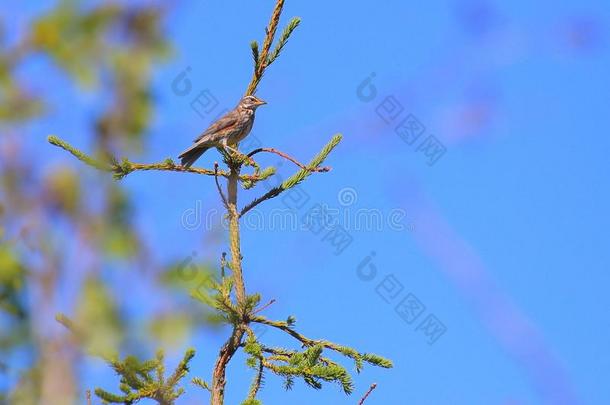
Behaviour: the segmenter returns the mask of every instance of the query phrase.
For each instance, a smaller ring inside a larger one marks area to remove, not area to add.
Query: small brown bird
[[[182,165],[188,168],[206,151],[212,147],[228,149],[237,152],[233,147],[250,133],[254,122],[255,112],[258,107],[267,103],[253,95],[249,95],[242,98],[235,108],[216,121],[194,141],[194,145],[185,151],[179,156]]]

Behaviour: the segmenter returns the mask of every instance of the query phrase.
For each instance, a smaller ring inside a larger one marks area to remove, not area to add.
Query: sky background
[[[293,390],[284,393],[280,379],[268,374],[260,399],[268,404],[355,404],[373,381],[379,385],[366,404],[610,404],[610,325],[608,285],[610,278],[608,163],[610,120],[610,8],[607,1],[457,1],[311,2],[286,1],[282,24],[297,15],[303,20],[278,61],[268,71],[256,93],[269,103],[259,110],[251,138],[307,161],[337,132],[345,138],[327,161],[333,171],[314,175],[300,187],[302,208],[281,197],[262,205],[256,214],[267,221],[275,211],[292,209],[299,222],[316,203],[339,209],[341,221],[364,212],[378,212],[385,224],[378,230],[359,229],[352,223],[343,225],[352,241],[340,254],[329,241],[307,229],[283,230],[268,223],[244,228],[242,242],[247,289],[277,301],[265,313],[274,320],[296,315],[298,329],[307,336],[324,338],[391,358],[396,366],[390,370],[367,367],[356,379],[356,392],[349,398],[331,384],[318,393],[298,381]],[[245,90],[252,72],[249,41],[262,38],[274,1],[204,1],[183,1],[170,8],[167,31],[176,48],[176,57],[155,70],[154,90],[157,110],[147,149],[133,160],[152,162],[179,155],[223,108],[232,108]],[[188,174],[134,173],[121,182],[136,199],[136,224],[144,231],[156,261],[164,262],[192,256],[214,260],[228,247],[217,215],[213,229],[206,229],[205,216],[223,210],[212,179]],[[45,142],[51,132],[84,149],[88,141],[86,113],[99,103],[95,93],[81,93],[60,79],[40,80],[41,86],[56,89],[57,111],[28,127],[28,144],[39,149],[41,165],[78,162]],[[147,275],[120,272],[116,291],[136,318],[160,309],[165,303],[149,295]],[[191,371],[206,378],[228,330],[199,330],[173,354],[191,345],[199,349]],[[252,376],[238,355],[229,366],[227,404],[241,401]],[[116,380],[104,363],[90,358],[81,368],[87,386],[116,387]],[[394,132],[397,125],[411,114],[426,130],[412,146]],[[52,2],[7,7],[16,27],[24,27],[29,17],[44,11]],[[416,297],[426,310],[410,324],[394,310],[405,297]],[[213,112],[202,118],[190,105],[206,89],[220,102]],[[446,151],[433,165],[418,145],[433,134]],[[433,344],[419,325],[432,315],[447,329]],[[172,84],[187,67],[193,91],[182,97],[172,90]],[[42,62],[28,65],[27,74],[42,78],[48,66]],[[198,163],[208,168],[221,157],[213,150]],[[270,329],[263,339],[280,344],[289,343]],[[244,202],[264,191],[264,185],[239,197]],[[278,172],[285,178],[296,169],[286,162]],[[198,393],[191,387],[183,403],[195,403]],[[260,162],[275,165],[278,159],[269,155]],[[185,227],[185,216],[195,213],[195,220]],[[363,280],[363,270],[373,275],[370,281]],[[403,229],[389,224],[398,217]],[[198,305],[186,298],[183,305]]]

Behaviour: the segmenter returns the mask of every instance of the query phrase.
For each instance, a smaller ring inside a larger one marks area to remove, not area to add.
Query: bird
[[[240,101],[234,109],[230,111],[213,123],[199,136],[194,141],[194,145],[189,148],[180,154],[181,165],[188,169],[191,166],[209,149],[213,147],[227,149],[231,150],[239,154],[233,147],[250,133],[254,122],[256,109],[262,105],[268,104],[265,101],[253,95],[246,95]]]

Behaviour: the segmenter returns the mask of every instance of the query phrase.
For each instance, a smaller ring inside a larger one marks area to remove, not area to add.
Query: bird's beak
[[[257,106],[264,105],[268,104],[267,103],[266,101],[259,99],[257,103]]]

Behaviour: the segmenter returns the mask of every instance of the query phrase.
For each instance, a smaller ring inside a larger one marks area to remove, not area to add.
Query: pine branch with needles
[[[284,321],[270,320],[262,314],[276,299],[261,305],[261,295],[247,293],[242,265],[240,220],[255,208],[303,182],[312,174],[329,172],[331,167],[321,166],[342,140],[342,134],[336,134],[306,165],[288,154],[273,148],[258,148],[248,153],[220,151],[226,167],[222,169],[216,162],[213,169],[184,167],[168,159],[159,163],[145,164],[108,157],[99,158],[88,155],[55,136],[48,137],[50,143],[66,151],[85,164],[102,171],[110,173],[118,180],[137,171],[170,171],[212,176],[228,220],[229,254],[222,253],[219,275],[191,293],[192,297],[213,311],[230,329],[230,334],[218,353],[209,383],[198,377],[191,378],[191,384],[210,394],[211,405],[225,404],[226,375],[227,367],[238,350],[242,349],[247,356],[247,364],[254,372],[253,379],[242,405],[261,405],[259,394],[267,375],[275,375],[283,379],[285,388],[290,389],[298,378],[313,389],[321,389],[324,383],[335,383],[348,395],[355,390],[352,377],[345,367],[331,357],[338,356],[353,360],[356,372],[361,372],[365,363],[384,368],[392,368],[392,361],[375,354],[366,353],[323,339],[312,339],[296,330],[296,319],[291,315]],[[131,355],[120,361],[116,356],[102,355],[120,377],[119,393],[113,393],[98,388],[95,392],[104,402],[131,404],[145,398],[153,400],[162,405],[172,405],[185,390],[179,384],[189,371],[189,365],[195,354],[194,350],[189,349],[173,373],[166,377],[164,358],[161,351],[153,360],[141,361]],[[292,18],[273,47],[285,0],[277,0],[261,47],[256,40],[250,44],[254,66],[252,78],[245,93],[254,95],[267,68],[278,59],[300,22],[299,18]],[[299,169],[289,178],[238,209],[238,185],[250,190],[275,174],[275,167],[261,169],[253,157],[262,153],[272,153],[296,165]],[[266,344],[254,333],[253,326],[263,325],[293,338],[298,348],[273,347]],[[77,325],[64,315],[56,318],[79,339],[86,338],[88,325]],[[248,175],[241,172],[249,168],[253,171]],[[370,395],[373,386],[363,399]]]

